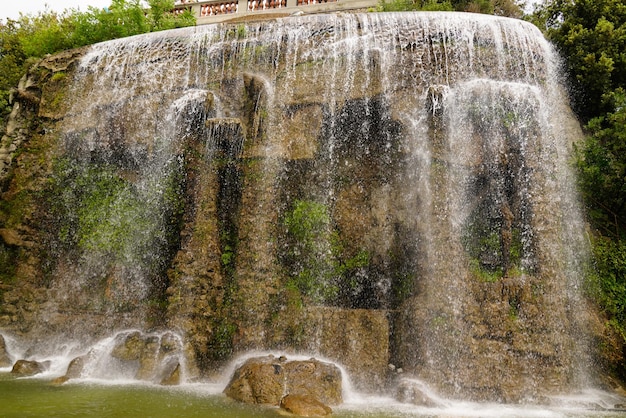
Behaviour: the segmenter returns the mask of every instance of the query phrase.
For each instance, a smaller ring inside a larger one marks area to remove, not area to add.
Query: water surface
[[[220,388],[211,384],[187,384],[177,387],[163,387],[135,382],[115,383],[91,380],[80,380],[57,386],[50,383],[51,378],[15,378],[7,372],[0,372],[0,417],[6,418],[43,417],[97,417],[106,418],[129,417],[160,418],[176,417],[231,418],[273,418],[288,415],[277,408],[245,405],[231,400],[221,394]],[[451,402],[448,406],[440,408],[425,408],[398,403],[390,399],[352,394],[347,396],[347,404],[334,408],[333,418],[346,418],[445,417],[450,418],[479,417],[544,418],[609,418],[626,416],[625,412],[611,411],[593,411],[581,409],[572,405],[556,408]]]

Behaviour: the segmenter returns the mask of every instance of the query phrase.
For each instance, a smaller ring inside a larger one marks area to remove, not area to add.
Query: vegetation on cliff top
[[[9,97],[11,89],[16,87],[19,80],[36,58],[64,50],[143,33],[195,25],[195,17],[189,12],[176,15],[170,12],[174,7],[174,0],[148,0],[149,9],[145,11],[140,0],[112,0],[110,8],[104,9],[89,7],[84,13],[77,10],[68,10],[60,14],[52,11],[42,12],[35,16],[23,15],[17,20],[9,19],[6,23],[0,22],[0,119],[4,120],[9,112]]]
[[[408,11],[412,10],[419,11],[458,11],[489,14],[518,18],[522,17],[523,13],[522,6],[522,2],[514,0],[381,0],[379,7],[379,11]]]

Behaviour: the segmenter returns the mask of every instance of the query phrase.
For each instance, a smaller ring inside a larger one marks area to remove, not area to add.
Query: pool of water
[[[277,417],[286,415],[276,408],[245,405],[231,400],[221,394],[221,387],[207,383],[182,385],[177,387],[164,387],[133,382],[111,382],[91,380],[75,380],[59,386],[50,384],[50,378],[16,378],[7,372],[0,372],[0,417],[6,418],[43,417],[91,417],[114,418],[121,417],[164,418],[169,417],[184,418],[188,417],[219,418],[253,418]],[[350,395],[344,405],[334,408],[333,418],[344,418],[444,417],[451,418],[467,417],[582,418],[626,417],[626,413],[615,411],[590,411],[571,406],[553,407],[526,407],[492,404],[452,403],[442,408],[424,408],[398,403],[390,399],[366,396]]]

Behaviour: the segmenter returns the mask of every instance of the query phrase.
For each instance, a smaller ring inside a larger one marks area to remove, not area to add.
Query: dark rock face
[[[249,359],[237,369],[224,391],[227,396],[245,403],[274,405],[279,406],[284,395],[294,395],[307,396],[327,405],[338,405],[342,403],[342,379],[340,370],[333,364],[325,363],[314,359],[302,361],[294,360],[290,361],[283,357],[269,356]]]
[[[44,362],[32,361],[22,359],[17,361],[13,366],[11,373],[21,377],[32,376],[43,372],[47,370],[49,365]]]

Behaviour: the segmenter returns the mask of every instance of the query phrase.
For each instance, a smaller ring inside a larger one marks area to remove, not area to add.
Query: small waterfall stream
[[[546,394],[568,393],[584,385],[589,362],[585,340],[574,335],[585,328],[578,293],[586,253],[583,223],[568,165],[569,153],[580,132],[564,98],[555,54],[537,29],[527,22],[490,16],[449,13],[374,13],[305,16],[271,21],[194,27],[112,41],[89,47],[72,71],[67,111],[60,120],[50,189],[57,197],[45,243],[54,262],[49,263],[47,297],[27,335],[50,335],[93,343],[127,329],[172,330],[180,339],[177,354],[190,380],[211,374],[237,355],[253,350],[285,350],[322,356],[343,364],[360,391],[393,386],[398,378],[397,369],[444,398],[502,402],[534,402]]]

